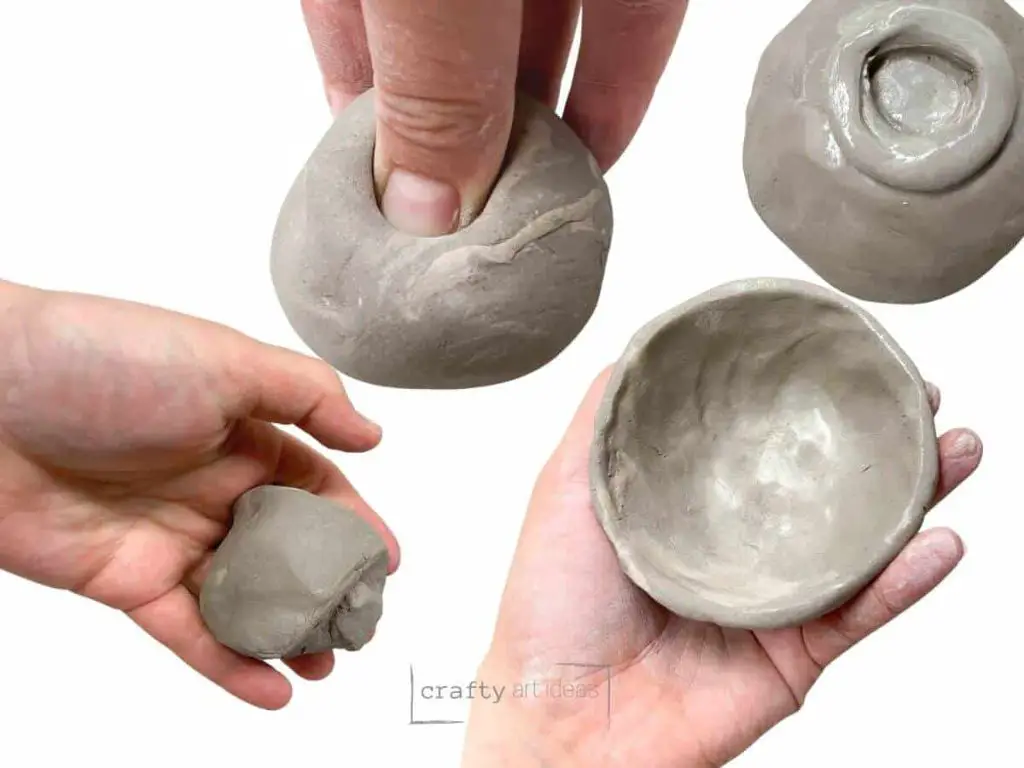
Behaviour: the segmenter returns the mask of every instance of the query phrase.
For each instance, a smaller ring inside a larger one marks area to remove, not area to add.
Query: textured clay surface
[[[762,59],[748,107],[744,162],[750,196],[756,209],[771,230],[825,280],[838,289],[864,300],[898,303],[920,303],[945,297],[975,282],[1011,250],[1024,234],[1024,143],[1018,111],[1024,72],[1024,20],[1003,0],[931,0],[891,2],[872,0],[815,0],[769,45]]]
[[[849,599],[883,569],[918,530],[937,483],[937,440],[925,386],[913,364],[874,319],[834,292],[798,281],[761,279],[723,285],[659,317],[638,332],[614,370],[599,413],[590,469],[595,510],[629,578],[676,615],[733,627],[762,628],[795,625],[830,611]]]
[[[414,237],[395,230],[381,214],[374,193],[371,171],[375,127],[373,92],[358,98],[337,120],[300,174],[283,206],[273,242],[272,275],[282,307],[295,330],[315,353],[345,374],[370,383],[403,388],[457,389],[501,383],[527,374],[551,361],[577,336],[591,316],[599,298],[612,231],[612,212],[607,187],[593,158],[572,131],[550,110],[522,96],[505,167],[481,214],[458,232],[439,238]]]
[[[329,649],[357,650],[369,641],[382,614],[382,595],[388,564],[386,544],[367,522],[350,510],[301,490],[265,485],[249,491],[235,503],[233,526],[216,552],[199,598],[203,619],[218,641],[244,655],[256,658],[287,658]]]

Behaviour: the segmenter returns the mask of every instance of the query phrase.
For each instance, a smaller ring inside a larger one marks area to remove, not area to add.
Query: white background
[[[336,673],[323,684],[296,684],[296,698],[283,712],[251,709],[207,683],[116,613],[84,600],[0,575],[0,766],[59,766],[97,759],[107,766],[236,765],[457,765],[461,727],[408,727],[408,665],[437,682],[469,681],[486,646],[531,484],[594,374],[617,356],[634,330],[657,313],[720,282],[758,274],[817,279],[764,228],[748,202],[741,172],[744,109],[758,59],[766,43],[802,6],[802,0],[707,0],[694,2],[658,97],[634,145],[610,175],[617,225],[605,290],[596,316],[573,346],[548,368],[515,383],[477,391],[446,393],[391,391],[350,383],[354,402],[386,427],[383,445],[367,456],[335,456],[404,544],[402,569],[388,585],[386,614],[376,640],[359,655],[341,655]],[[268,274],[268,246],[279,203],[329,119],[297,2],[257,3],[239,0],[159,2],[52,0],[0,3],[0,275],[10,280],[139,300],[218,320],[266,341],[303,348],[279,311]],[[1022,575],[1019,450],[1019,331],[1024,325],[1024,259],[1015,253],[970,289],[931,306],[869,306],[945,395],[939,428],[972,425],[986,441],[986,457],[978,474],[928,518],[957,528],[967,541],[967,559],[938,592],[828,670],[800,713],[775,729],[735,764],[774,767],[1021,765],[1020,695],[1024,682],[1017,607]]]

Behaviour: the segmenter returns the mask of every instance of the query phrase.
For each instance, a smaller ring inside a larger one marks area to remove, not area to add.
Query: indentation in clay
[[[1024,20],[1002,0],[922,0],[910,3],[872,0],[814,0],[767,48],[761,62],[748,108],[744,163],[750,196],[758,213],[774,233],[834,287],[865,300],[913,304],[938,299],[962,289],[993,267],[1024,236],[1024,199],[1012,192],[1024,182],[1024,140],[1016,126],[1024,65]]]
[[[392,387],[448,389],[492,385],[523,376],[550,362],[577,336],[591,316],[599,298],[612,231],[612,211],[607,188],[593,158],[572,131],[550,109],[521,96],[505,166],[481,214],[456,233],[438,238],[417,238],[398,231],[385,220],[377,207],[371,172],[375,128],[372,91],[357,99],[337,120],[305,166],[283,206],[273,243],[272,274],[279,299],[291,324],[309,347],[341,372],[363,381]]]
[[[653,320],[635,335],[613,372],[598,413],[591,465],[591,484],[595,510],[627,575],[654,599],[681,617],[750,629],[796,625],[834,609],[858,592],[890,562],[920,527],[938,477],[937,443],[926,387],[912,363],[876,320],[836,293],[800,281],[759,279],[727,284],[699,296]]]

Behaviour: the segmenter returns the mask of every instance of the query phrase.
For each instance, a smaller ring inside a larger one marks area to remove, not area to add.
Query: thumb
[[[382,211],[395,227],[420,237],[448,234],[471,221],[482,209],[502,163],[512,126],[521,17],[521,0],[449,0],[443,3],[424,3],[417,0],[371,0],[363,4],[368,40],[374,71],[377,125],[374,175]]]

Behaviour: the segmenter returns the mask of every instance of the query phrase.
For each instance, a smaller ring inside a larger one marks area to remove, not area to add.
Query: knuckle
[[[494,108],[484,100],[458,97],[446,98],[413,96],[391,91],[381,91],[378,95],[377,108],[379,122],[399,140],[430,152],[446,153],[457,150],[461,153],[486,144],[501,131],[508,114]]]

